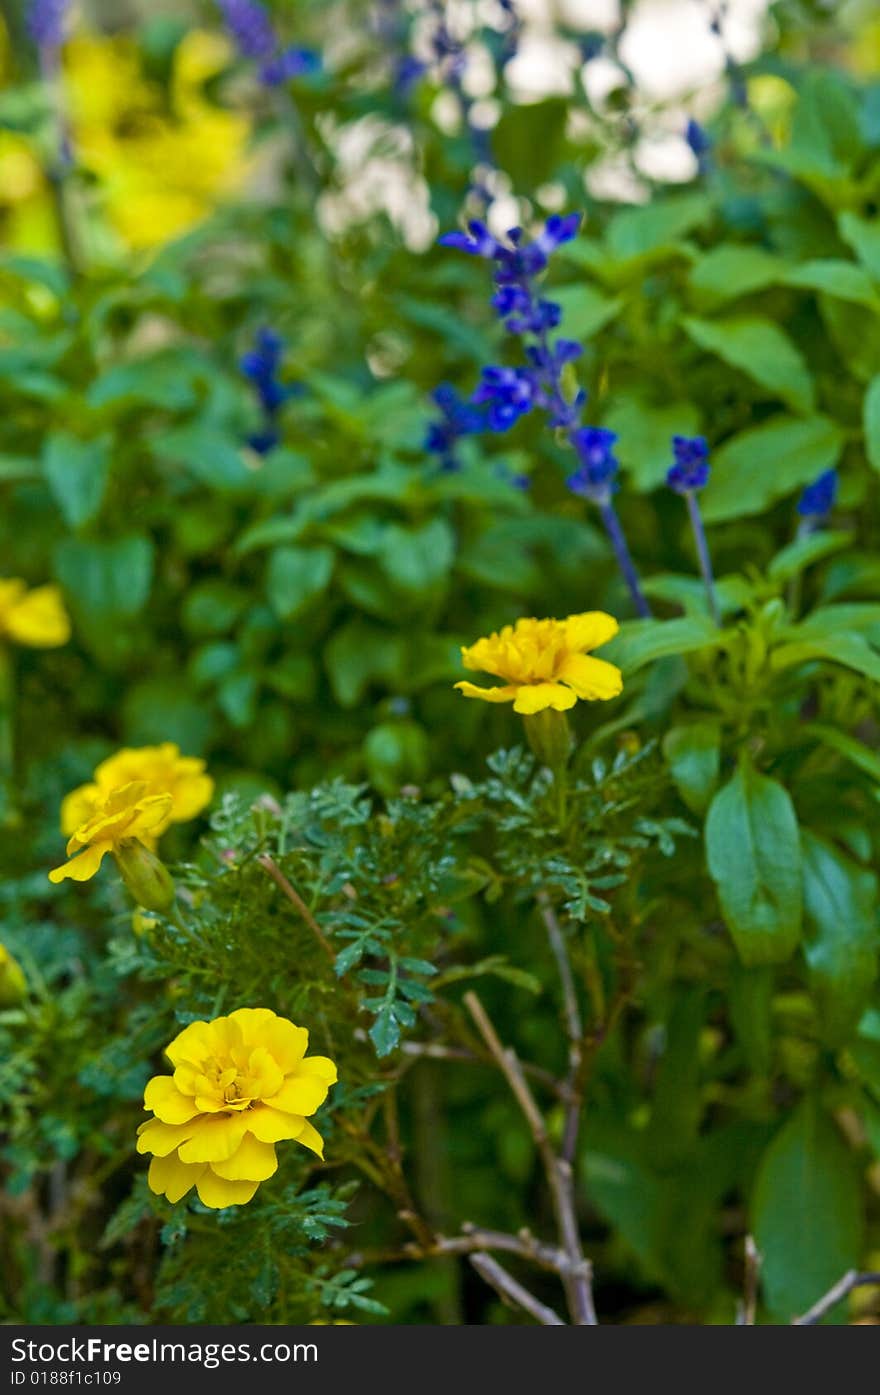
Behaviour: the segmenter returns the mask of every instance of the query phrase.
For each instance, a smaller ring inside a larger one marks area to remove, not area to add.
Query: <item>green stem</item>
[[[19,822],[15,792],[15,678],[12,651],[0,642],[0,826],[10,827]]]

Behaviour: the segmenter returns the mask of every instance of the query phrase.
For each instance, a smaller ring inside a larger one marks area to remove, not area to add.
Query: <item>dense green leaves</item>
[[[707,817],[705,835],[709,871],[716,884],[722,911],[743,964],[752,965],[779,963],[788,959],[800,941],[802,920],[801,858],[796,817],[790,796],[780,783],[758,772],[744,755],[732,779],[714,796]]]
[[[825,1037],[834,1044],[846,1039],[855,1027],[867,1005],[877,974],[880,939],[880,906],[877,877],[827,841],[805,830],[802,835],[802,860],[804,883],[804,905],[808,927],[803,947]]]
[[[728,364],[751,377],[762,388],[800,411],[807,412],[814,406],[812,382],[803,356],[783,331],[771,321],[755,317],[740,316],[710,321],[690,317],[684,320],[683,327],[692,339],[704,350],[716,354]]]
[[[806,1098],[783,1126],[764,1155],[756,1180],[751,1205],[753,1233],[762,1259],[761,1282],[768,1308],[776,1321],[787,1322],[812,1306],[858,1260],[862,1231],[862,1217],[857,1168],[841,1137],[815,1098]]]

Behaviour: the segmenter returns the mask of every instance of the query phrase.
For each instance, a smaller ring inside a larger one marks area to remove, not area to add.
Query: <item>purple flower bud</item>
[[[836,501],[839,481],[837,471],[832,468],[819,475],[816,480],[805,488],[797,504],[797,513],[804,518],[823,518],[831,511]]]
[[[228,29],[242,57],[250,59],[269,60],[276,54],[277,38],[270,17],[258,0],[217,0]]]
[[[672,442],[675,462],[667,474],[667,485],[676,492],[682,494],[705,487],[709,477],[708,444],[704,437],[687,438],[675,435]]]
[[[28,33],[38,47],[46,49],[58,49],[63,43],[65,21],[70,0],[31,0],[26,19]]]

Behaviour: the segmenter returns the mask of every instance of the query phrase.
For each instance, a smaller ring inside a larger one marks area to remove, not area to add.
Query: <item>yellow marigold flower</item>
[[[171,805],[167,824],[192,820],[207,806],[213,796],[214,782],[205,772],[205,762],[198,758],[182,756],[176,744],[167,742],[160,745],[137,748],[124,748],[101,763],[94,772],[93,782],[80,786],[65,797],[61,810],[61,830],[68,837],[90,819],[100,806],[115,789],[134,783],[145,783],[149,795],[171,795]],[[150,847],[164,830],[164,826],[152,834],[152,840],[142,839]]]
[[[39,648],[57,647],[67,643],[71,632],[70,621],[59,589],[53,585],[44,585],[29,590],[21,579],[0,579],[0,642],[7,639],[19,644]]]
[[[170,820],[173,800],[170,793],[152,794],[146,781],[128,783],[106,796],[83,823],[75,829],[67,844],[67,853],[71,860],[48,874],[51,882],[58,883],[67,878],[84,882],[94,876],[107,853],[119,854],[134,843],[148,846],[166,828]]]
[[[454,685],[466,696],[497,703],[512,701],[516,712],[528,716],[550,708],[562,711],[571,708],[578,699],[605,700],[615,697],[623,690],[621,670],[607,661],[591,657],[588,652],[606,643],[618,632],[618,623],[611,615],[597,611],[573,615],[564,620],[524,618],[461,650],[465,668],[490,674],[505,680],[503,687],[483,688],[465,680]]]
[[[151,1191],[177,1203],[194,1185],[204,1205],[217,1208],[249,1202],[259,1185],[278,1170],[274,1143],[292,1138],[323,1158],[323,1141],[306,1117],[315,1113],[338,1078],[334,1062],[323,1056],[306,1057],[308,1031],[266,1009],[243,1008],[209,1022],[197,1021],[186,1027],[165,1050],[175,1072],[151,1078],[146,1087],[144,1105],[155,1117],[144,1122],[138,1130],[137,1152],[153,1154],[147,1178]]]

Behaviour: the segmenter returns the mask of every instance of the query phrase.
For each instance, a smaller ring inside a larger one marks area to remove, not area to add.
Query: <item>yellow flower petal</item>
[[[179,1145],[189,1137],[193,1130],[193,1123],[171,1125],[154,1118],[144,1121],[138,1128],[137,1151],[142,1154],[150,1153],[163,1158],[177,1149]]]
[[[210,1168],[206,1168],[196,1183],[198,1195],[203,1204],[214,1209],[221,1209],[231,1205],[245,1204],[252,1199],[259,1185],[258,1181],[230,1181],[217,1176]]]
[[[240,1027],[246,1042],[265,1046],[284,1074],[293,1072],[301,1061],[308,1047],[309,1035],[307,1029],[298,1026],[266,1009],[240,1009],[229,1015]]]
[[[189,1163],[224,1161],[232,1155],[239,1145],[248,1126],[246,1121],[248,1116],[241,1112],[227,1114],[218,1114],[198,1118],[183,1127],[190,1131],[190,1137],[180,1144],[179,1153],[181,1161]]]
[[[304,1130],[306,1122],[302,1116],[285,1114],[264,1103],[256,1106],[243,1116],[247,1130],[262,1142],[273,1143],[288,1139],[297,1139]]]
[[[76,830],[93,817],[96,809],[102,798],[98,784],[90,783],[81,786],[67,795],[62,801],[60,821],[62,833],[69,838]]]
[[[304,1127],[301,1133],[297,1137],[296,1141],[312,1151],[322,1160],[324,1156],[323,1149],[324,1146],[322,1137],[308,1121],[304,1121]]]
[[[200,1164],[188,1165],[180,1161],[176,1153],[171,1153],[164,1157],[153,1157],[148,1172],[148,1184],[153,1194],[166,1196],[169,1202],[176,1203],[198,1182],[206,1169],[206,1165]]]
[[[199,1020],[187,1025],[165,1049],[165,1054],[175,1066],[185,1063],[199,1068],[209,1059],[213,1046],[209,1023]]]
[[[292,1076],[285,1080],[279,1092],[266,1100],[266,1104],[284,1113],[306,1116],[315,1112],[327,1097],[329,1083],[315,1077],[301,1076]]]
[[[5,618],[5,628],[10,637],[18,643],[32,647],[49,648],[66,644],[70,638],[71,628],[61,593],[55,585],[45,585],[29,591],[11,607]]]
[[[608,700],[620,694],[623,687],[623,680],[621,670],[607,661],[584,655],[573,655],[566,661],[560,675],[564,682],[568,683],[580,699]]]
[[[259,1140],[251,1134],[246,1134],[235,1153],[226,1161],[216,1161],[211,1164],[212,1171],[219,1177],[233,1181],[264,1181],[275,1173],[278,1165],[274,1145]]]
[[[49,880],[56,885],[67,878],[80,882],[88,880],[98,871],[104,858],[112,849],[112,842],[95,843],[61,866],[49,872]]]
[[[590,651],[599,647],[607,642],[619,632],[619,624],[615,618],[601,611],[593,611],[570,616],[563,622],[568,646],[573,651]]]
[[[459,681],[454,686],[466,697],[477,698],[492,703],[514,701],[518,689],[514,686],[502,686],[491,688],[483,688],[468,681]]]
[[[561,711],[571,708],[577,700],[575,692],[559,683],[545,682],[520,687],[517,691],[514,709],[519,714],[530,715],[551,708]]]
[[[144,1095],[145,1108],[149,1109],[162,1121],[171,1125],[185,1123],[196,1116],[199,1111],[193,1098],[185,1095],[179,1090],[173,1078],[169,1076],[155,1076],[146,1084]]]
[[[296,1074],[313,1076],[325,1082],[328,1086],[337,1082],[338,1078],[337,1067],[331,1059],[323,1056],[310,1056],[301,1061]]]

